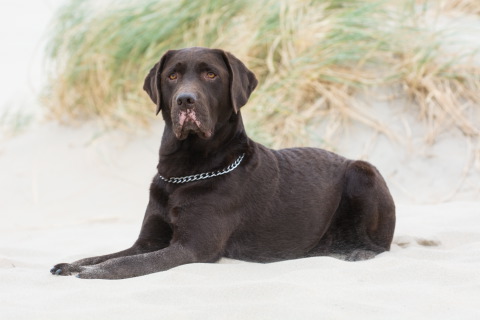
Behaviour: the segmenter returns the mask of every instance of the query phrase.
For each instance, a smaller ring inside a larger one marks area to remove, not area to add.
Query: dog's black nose
[[[192,105],[195,103],[195,95],[191,93],[182,93],[177,96],[177,104],[185,106]]]

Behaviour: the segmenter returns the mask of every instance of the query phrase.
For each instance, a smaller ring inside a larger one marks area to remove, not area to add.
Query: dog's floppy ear
[[[229,52],[222,51],[223,58],[229,70],[230,76],[230,90],[231,102],[235,113],[238,113],[239,109],[246,104],[251,94],[256,87],[258,82],[253,72],[252,72],[238,59]]]
[[[156,116],[162,108],[161,94],[160,85],[160,75],[162,71],[166,61],[167,57],[172,51],[167,51],[162,57],[159,62],[154,65],[145,79],[143,89],[147,92],[151,99],[157,106],[156,112]]]

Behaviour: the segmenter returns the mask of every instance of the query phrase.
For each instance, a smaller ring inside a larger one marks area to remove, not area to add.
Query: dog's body
[[[257,82],[255,76],[234,56],[220,50],[201,48],[190,48],[167,52],[146,77],[144,88],[157,105],[157,114],[160,110],[166,123],[161,145],[158,172],[151,185],[149,202],[138,240],[130,249],[109,255],[84,259],[70,264],[58,264],[50,271],[54,274],[69,275],[76,272],[80,278],[121,279],[166,270],[182,264],[197,262],[214,262],[223,256],[243,260],[265,262],[319,255],[338,254],[349,260],[364,260],[390,249],[395,224],[395,207],[385,182],[375,167],[366,162],[349,160],[327,151],[311,148],[299,148],[271,150],[249,139],[246,135],[239,110],[247,101]],[[223,173],[217,176],[183,183],[170,182],[193,180],[192,175],[218,171]]]

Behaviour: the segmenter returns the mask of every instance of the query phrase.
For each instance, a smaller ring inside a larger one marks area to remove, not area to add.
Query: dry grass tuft
[[[451,11],[453,10],[475,15],[480,15],[480,1],[476,0],[439,0],[439,4],[443,10],[447,11]]]
[[[427,142],[433,143],[438,135],[447,127],[454,126],[458,128],[467,136],[480,136],[480,127],[478,121],[471,117],[474,113],[472,109],[478,107],[480,103],[480,97],[478,93],[480,89],[480,68],[464,65],[458,65],[452,68],[446,68],[441,64],[429,63],[419,68],[416,60],[419,56],[412,56],[404,59],[404,64],[399,66],[399,71],[403,76],[403,81],[405,90],[419,108],[420,119],[424,120],[428,128]]]

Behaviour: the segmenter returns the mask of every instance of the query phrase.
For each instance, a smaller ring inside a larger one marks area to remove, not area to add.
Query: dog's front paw
[[[78,266],[76,265],[65,263],[56,264],[56,265],[50,269],[50,273],[54,275],[58,275],[67,276],[74,274],[76,274],[82,271],[83,267]]]

